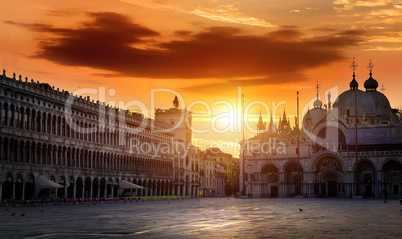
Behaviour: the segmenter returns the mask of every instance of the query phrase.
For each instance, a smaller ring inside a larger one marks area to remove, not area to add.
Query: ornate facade
[[[252,138],[248,139],[243,142],[241,159],[244,160],[244,170],[241,166],[240,190],[245,189],[247,194],[256,197],[285,197],[299,195],[310,197],[351,197],[356,196],[379,197],[384,189],[391,197],[400,197],[402,193],[402,125],[399,111],[391,107],[389,102],[385,95],[377,91],[378,83],[372,76],[373,66],[370,61],[369,67],[370,71],[369,79],[364,82],[365,91],[359,90],[354,71],[349,91],[341,93],[332,106],[330,92],[326,105],[322,104],[317,91],[317,97],[312,108],[303,116],[302,127],[299,138],[299,148],[297,144],[298,135],[296,127],[291,129],[285,112],[277,127],[271,119],[269,127]],[[350,67],[355,70],[356,65],[354,61]]]
[[[145,117],[141,114],[134,113],[107,105],[103,102],[95,101],[89,98],[71,94],[67,91],[56,89],[48,84],[30,81],[26,78],[7,77],[4,70],[0,79],[0,199],[26,200],[41,197],[91,198],[114,197],[127,194],[148,196],[179,195],[191,195],[173,184],[174,160],[180,156],[174,151],[174,134],[162,131],[166,126]],[[142,189],[133,189],[136,185],[142,186]]]

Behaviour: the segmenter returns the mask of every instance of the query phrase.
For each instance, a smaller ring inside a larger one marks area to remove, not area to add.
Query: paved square
[[[16,207],[0,208],[0,218],[1,238],[313,238],[402,238],[402,212],[399,200],[388,200],[387,204],[377,199],[245,199],[223,198],[202,198],[194,199],[167,201],[151,201],[89,205],[62,205],[39,207]]]

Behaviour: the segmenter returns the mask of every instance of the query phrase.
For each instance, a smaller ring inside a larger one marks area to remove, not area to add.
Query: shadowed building
[[[199,174],[200,150],[192,145],[191,139],[192,135],[192,126],[191,128],[192,119],[191,112],[187,111],[187,109],[180,109],[179,101],[176,95],[173,101],[173,107],[169,109],[155,109],[155,122],[164,124],[167,128],[163,131],[172,134],[175,141],[174,145],[177,155],[173,163],[173,171],[174,177],[173,186],[176,193],[182,194],[188,196],[197,197],[199,188]]]
[[[174,150],[174,134],[163,131],[169,127],[139,114],[109,106],[102,102],[92,100],[88,97],[77,96],[63,90],[56,89],[48,84],[25,80],[16,79],[15,75],[9,79],[4,71],[0,78],[0,198],[20,200],[41,197],[91,198],[114,197],[121,195],[143,195],[147,196],[182,195],[184,191],[175,191],[173,185],[173,162],[178,156]]]
[[[350,89],[340,94],[332,105],[330,92],[326,105],[320,100],[317,86],[317,97],[313,104],[313,108],[308,110],[303,117],[300,133],[300,165],[297,160],[297,127],[291,129],[284,113],[277,126],[273,123],[272,118],[268,128],[254,137],[244,141],[244,145],[245,175],[244,179],[247,193],[255,197],[279,197],[294,196],[300,193],[304,196],[313,197],[321,197],[380,196],[382,191],[386,190],[391,197],[399,197],[402,193],[402,125],[399,111],[392,108],[386,96],[377,90],[379,84],[373,77],[372,71],[375,66],[370,62],[369,67],[369,77],[364,83],[364,91],[359,89],[359,85],[355,77],[355,71],[357,64],[353,61],[351,67],[353,71],[353,77],[350,83]],[[242,167],[240,182],[242,189],[243,185],[243,169]],[[357,137],[357,154],[356,151],[356,135]]]

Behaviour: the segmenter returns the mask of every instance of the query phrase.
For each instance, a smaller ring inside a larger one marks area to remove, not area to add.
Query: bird
[[[43,209],[40,211],[43,212],[45,210]]]
[[[24,213],[19,216],[24,216],[26,214]]]
[[[9,216],[14,216],[16,214],[14,213],[13,213]]]
[[[303,209],[299,208],[300,211],[303,211]]]

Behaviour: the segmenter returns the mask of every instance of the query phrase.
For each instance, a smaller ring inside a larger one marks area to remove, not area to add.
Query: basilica
[[[350,89],[340,94],[332,104],[331,99],[331,91],[327,95],[328,99],[324,105],[320,99],[318,89],[316,98],[312,105],[302,117],[300,130],[297,125],[292,129],[285,111],[278,123],[274,122],[272,116],[268,128],[261,117],[257,127],[259,131],[257,135],[242,142],[240,190],[253,197],[291,197],[295,196],[312,197],[380,197],[385,190],[390,197],[396,198],[402,196],[402,124],[400,111],[393,108],[385,95],[378,90],[378,82],[373,77],[373,71],[374,65],[370,62],[369,67],[368,78],[361,85],[356,79],[355,70],[357,65],[354,60],[351,65],[353,76],[349,84]]]

